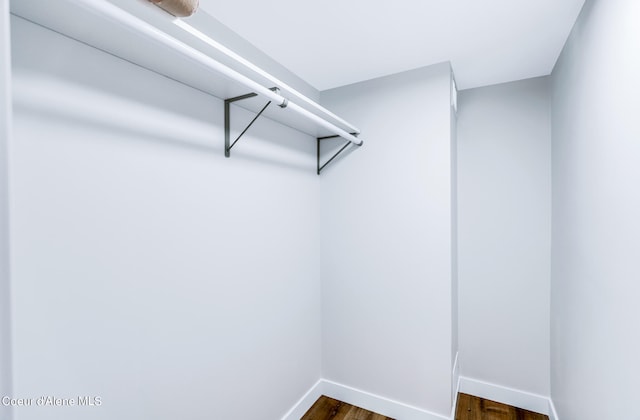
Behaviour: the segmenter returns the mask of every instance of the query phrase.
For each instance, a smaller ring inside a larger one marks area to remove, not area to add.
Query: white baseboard
[[[550,397],[549,400],[549,413],[548,415],[550,420],[560,420],[558,415],[554,404],[552,399]]]
[[[289,411],[282,418],[282,420],[300,420],[301,418],[318,399],[323,393],[323,380],[319,380],[318,382],[311,387]]]
[[[321,379],[308,391],[281,420],[299,420],[320,396],[323,395],[393,418],[400,420],[449,420],[448,417],[383,397],[379,396],[328,380]]]
[[[449,420],[446,416],[438,414],[393,400],[330,381],[324,379],[324,395],[333,398],[338,399],[347,403],[353,405],[399,420]]]
[[[455,417],[457,405],[458,395],[460,391],[460,371],[459,352],[456,352],[455,358],[452,370],[452,404],[450,418],[451,420],[455,420]]]
[[[491,400],[547,415],[550,413],[550,399],[544,396],[481,381],[465,377],[460,377],[460,392]]]
[[[459,375],[456,381],[455,393],[454,397],[452,401],[452,405],[450,417],[450,420],[455,420],[456,410],[457,409],[458,395],[460,391],[460,378]]]
[[[459,388],[460,368],[459,356],[459,352],[456,352],[452,370],[452,401],[456,402]],[[455,402],[454,405],[455,408]]]
[[[310,388],[281,420],[299,420],[317,400],[323,395],[390,417],[400,420],[448,420],[445,416],[376,395],[328,380],[321,379]],[[450,420],[455,420],[455,414],[458,393],[464,393],[548,415],[550,420],[559,420],[553,401],[549,398],[535,394],[465,377],[458,376],[456,384]],[[457,359],[452,373],[455,378],[459,373]]]

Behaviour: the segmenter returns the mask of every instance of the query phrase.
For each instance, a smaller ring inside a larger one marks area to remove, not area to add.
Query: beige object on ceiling
[[[191,16],[197,10],[198,6],[199,0],[148,0],[168,12],[177,17],[184,17]]]

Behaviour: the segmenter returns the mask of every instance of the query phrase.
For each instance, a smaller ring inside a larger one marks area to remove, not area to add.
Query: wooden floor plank
[[[362,408],[347,404],[341,401],[327,397],[323,395],[314,404],[300,420],[394,420],[394,419],[366,410]]]
[[[455,420],[549,420],[548,416],[489,400],[461,393],[459,394]],[[390,418],[322,395],[300,420],[395,420]]]
[[[461,393],[458,396],[458,401],[455,420],[549,420],[548,416],[489,400]]]

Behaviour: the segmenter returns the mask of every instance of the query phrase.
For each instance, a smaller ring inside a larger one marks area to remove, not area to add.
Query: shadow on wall
[[[320,166],[324,165],[346,144],[346,140],[339,138],[334,139],[326,139],[321,141]],[[322,169],[322,173],[329,171],[342,160],[359,148],[359,146],[350,143],[347,147],[328,164]]]
[[[136,135],[127,137],[127,141],[142,139],[155,142],[160,141],[206,153],[219,158],[224,157],[224,132],[220,122],[223,118],[222,100],[204,95],[201,103],[178,109],[173,105],[169,109],[146,103],[138,98],[133,99],[48,77],[21,72],[14,77],[14,105],[18,110],[35,115],[39,118],[66,119],[76,124],[94,128],[98,126],[104,130]],[[315,166],[315,142],[312,137],[292,130],[268,119],[259,119],[234,148],[232,152],[233,159],[242,159],[268,165],[274,165],[312,173]],[[239,127],[254,116],[248,111],[234,107],[233,112],[235,123],[232,122],[232,141],[241,131]]]

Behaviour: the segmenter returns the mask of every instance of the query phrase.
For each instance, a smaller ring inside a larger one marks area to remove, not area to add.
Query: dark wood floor
[[[321,396],[300,420],[395,420],[363,409],[325,396]]]
[[[459,393],[455,420],[549,420],[548,416],[466,394]],[[395,420],[390,418],[322,395],[300,420]]]
[[[461,393],[458,396],[458,400],[455,420],[549,420],[548,416],[517,408],[507,405]]]

